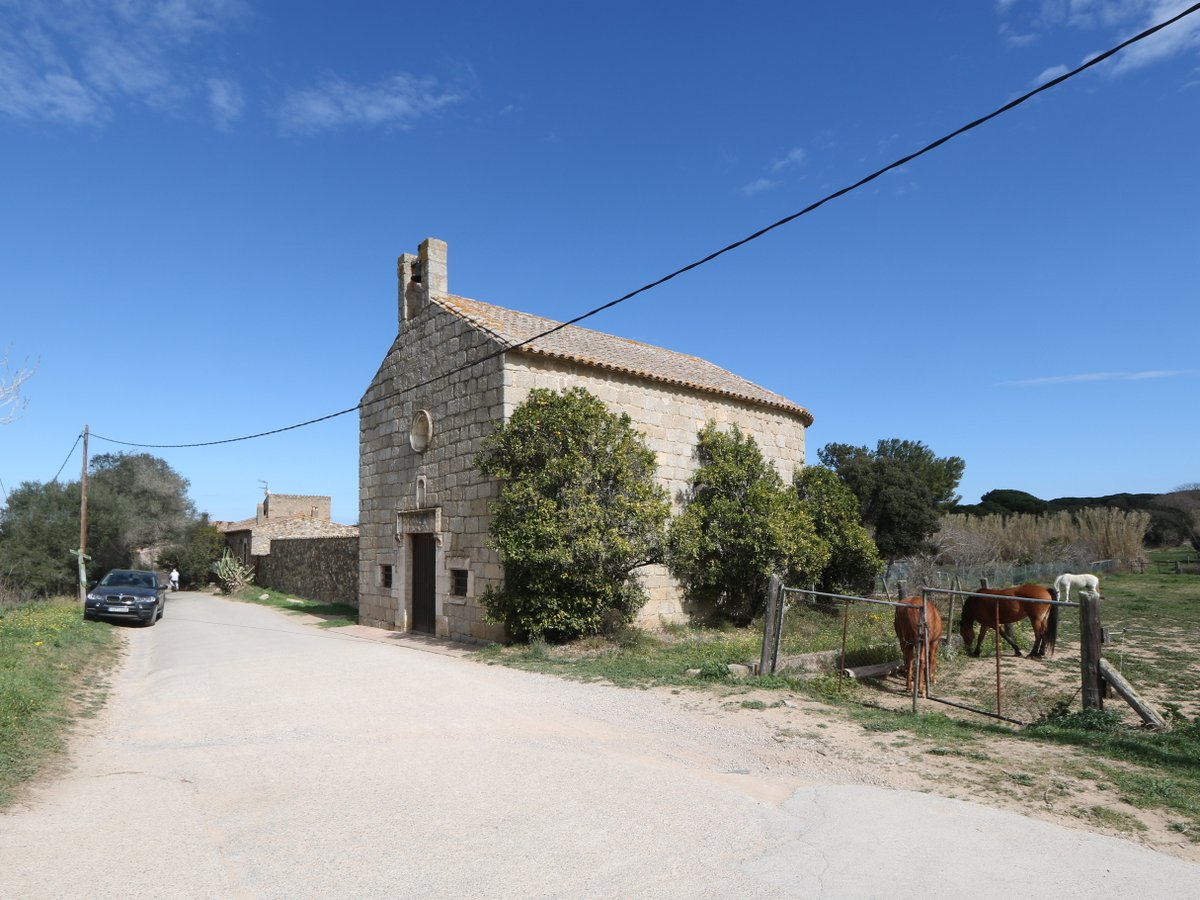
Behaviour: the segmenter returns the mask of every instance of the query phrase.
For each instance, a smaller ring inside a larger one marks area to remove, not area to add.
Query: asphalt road
[[[776,772],[756,761],[762,735],[688,709],[684,697],[560,681],[440,654],[416,643],[371,641],[340,630],[321,630],[274,610],[184,592],[171,596],[164,619],[155,628],[126,630],[130,652],[113,680],[109,705],[74,744],[70,768],[0,818],[0,898],[733,897],[880,897],[999,896],[1192,898],[1200,892],[1200,867],[1115,839],[1076,831],[964,802],[871,786],[861,771],[815,756]]]

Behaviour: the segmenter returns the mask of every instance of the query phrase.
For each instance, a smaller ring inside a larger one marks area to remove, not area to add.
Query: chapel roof
[[[573,325],[566,325],[547,318],[449,294],[437,294],[431,301],[489,335],[504,346],[525,353],[570,361],[704,392],[713,393],[779,409],[799,416],[808,427],[814,418],[806,409],[783,397],[701,358]]]

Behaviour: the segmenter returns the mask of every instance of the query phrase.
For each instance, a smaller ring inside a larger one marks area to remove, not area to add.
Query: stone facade
[[[258,525],[269,520],[296,517],[305,517],[318,520],[331,521],[331,497],[326,495],[292,495],[267,493],[262,503],[258,505],[256,517]]]
[[[585,387],[615,412],[627,412],[658,458],[658,474],[678,512],[696,461],[697,434],[708,420],[750,433],[786,480],[805,462],[805,430],[812,416],[790,401],[697,358],[571,326],[546,336],[550,321],[447,294],[446,244],[429,238],[416,254],[399,257],[398,335],[363,398],[360,414],[360,518],[359,613],[362,624],[401,630],[431,625],[415,620],[414,591],[423,591],[419,547],[433,535],[433,631],[442,636],[481,641],[503,639],[501,627],[486,623],[479,599],[488,586],[501,586],[504,572],[496,552],[487,547],[489,510],[500,485],[473,467],[482,439],[536,388]],[[648,567],[639,573],[650,598],[640,616],[648,624],[680,619],[686,614],[678,587],[662,567]]]
[[[354,536],[343,537],[285,538],[271,540],[268,555],[256,557],[256,584],[305,599],[354,606],[358,604],[358,563],[359,559],[358,538]]]
[[[253,558],[268,555],[271,540],[275,538],[306,537],[336,537],[357,535],[356,527],[333,523],[331,519],[331,497],[327,495],[296,495],[267,493],[262,502],[257,504],[255,517],[234,522],[220,521],[212,524],[225,534],[227,545],[235,557],[244,565],[250,565]]]

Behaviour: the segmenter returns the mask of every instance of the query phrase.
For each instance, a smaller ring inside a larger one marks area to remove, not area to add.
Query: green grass
[[[1196,561],[1197,557],[1197,551],[1189,547],[1179,547],[1177,548],[1162,548],[1149,551],[1147,555],[1151,562],[1155,563],[1164,562],[1164,563],[1178,561]]]
[[[780,652],[784,656],[788,655],[840,650],[845,629],[847,665],[860,665],[897,659],[896,641],[893,623],[894,613],[891,607],[872,604],[850,604],[848,608],[840,604],[822,605],[804,601],[793,595],[786,611],[783,623]]]
[[[1080,815],[1093,823],[1113,830],[1130,833],[1146,830],[1146,826],[1136,819],[1124,813],[1100,805],[1096,805],[1080,811]]]
[[[745,629],[674,628],[657,637],[633,628],[625,630],[614,639],[602,638],[584,639],[566,647],[556,647],[540,643],[507,647],[495,645],[480,650],[473,655],[482,662],[553,674],[584,681],[605,680],[621,686],[646,687],[654,685],[695,686],[697,682],[727,680],[727,665],[758,658],[761,648],[761,638]],[[700,679],[687,675],[687,669],[700,669]]]
[[[282,593],[272,589],[248,586],[231,597],[240,601],[300,612],[326,619],[319,627],[326,628],[342,627],[358,623],[357,610],[350,606],[342,604],[330,604],[300,598],[293,594]]]
[[[0,809],[13,801],[18,786],[41,770],[50,759],[63,749],[65,735],[77,717],[91,714],[102,704],[105,694],[103,682],[95,678],[117,658],[117,642],[110,624],[84,621],[77,601],[63,600],[28,605],[0,612]]]

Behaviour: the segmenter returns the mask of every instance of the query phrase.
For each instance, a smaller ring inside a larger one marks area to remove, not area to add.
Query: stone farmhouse
[[[323,495],[296,495],[268,493],[257,506],[255,516],[244,520],[213,522],[214,526],[224,533],[227,546],[237,559],[254,570],[255,583],[313,600],[350,605],[357,604],[358,544],[358,527],[334,523],[331,518],[331,497]]]
[[[502,628],[485,622],[479,599],[489,585],[501,586],[504,573],[498,554],[487,546],[490,506],[498,498],[499,482],[476,471],[473,461],[484,437],[535,389],[587,388],[615,412],[627,412],[657,456],[659,478],[678,509],[694,469],[697,434],[709,419],[752,435],[784,479],[789,480],[805,460],[805,430],[813,421],[808,411],[793,402],[699,358],[453,295],[448,291],[447,244],[431,238],[398,260],[398,333],[364,396],[360,410],[359,618],[364,625],[471,640],[502,640]],[[687,614],[680,590],[663,567],[645,567],[639,574],[650,598],[639,617],[644,624],[679,620]]]

